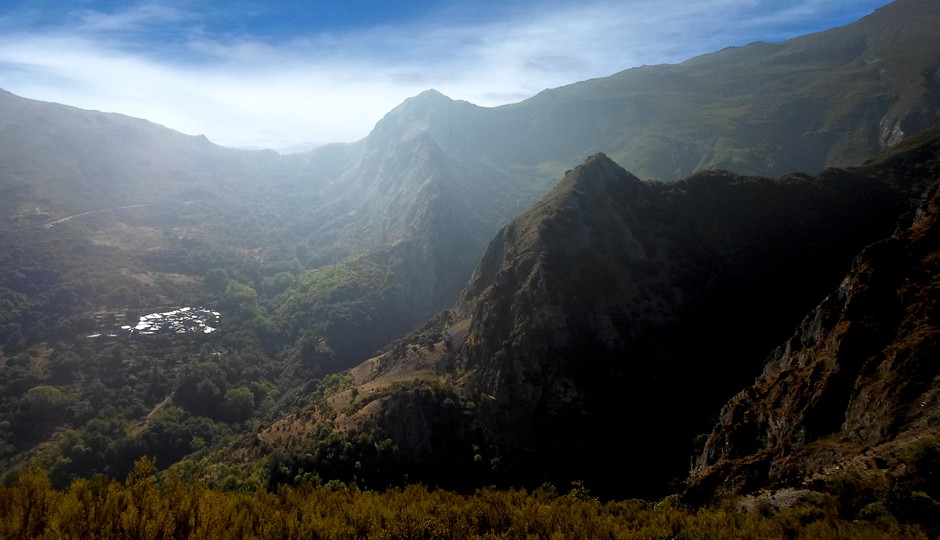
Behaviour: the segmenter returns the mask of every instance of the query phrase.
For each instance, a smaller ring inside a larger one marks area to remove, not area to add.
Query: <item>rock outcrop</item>
[[[741,493],[764,487],[809,485],[835,470],[866,470],[886,467],[898,449],[920,438],[940,435],[940,294],[940,185],[935,184],[926,194],[911,223],[887,239],[870,245],[858,256],[839,288],[806,317],[793,336],[776,350],[753,385],[736,395],[721,411],[719,423],[708,438],[690,476],[690,493],[698,497],[719,493]]]

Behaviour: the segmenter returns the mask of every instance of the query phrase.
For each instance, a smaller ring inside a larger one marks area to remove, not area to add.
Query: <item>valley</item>
[[[186,497],[192,511],[257,493],[252,513],[261,521],[286,500],[373,505],[376,492],[480,511],[471,528],[479,535],[504,496],[533,513],[560,507],[569,535],[581,526],[622,533],[611,516],[630,514],[637,520],[672,519],[693,531],[706,511],[722,516],[729,531],[844,530],[849,522],[891,535],[930,536],[938,529],[940,423],[937,194],[940,166],[940,5],[930,0],[896,0],[853,24],[785,41],[733,47],[673,65],[645,66],[543,92],[515,104],[485,108],[428,89],[387,112],[366,138],[292,154],[224,148],[141,119],[47,103],[0,91],[0,481],[0,502],[39,492],[63,503],[61,517],[88,494],[113,507],[121,490],[145,491],[169,515],[168,501]],[[729,506],[755,499],[764,516]],[[530,535],[546,531],[541,514],[530,521]],[[439,528],[459,536],[464,529],[441,521]],[[775,494],[804,494],[781,506]]]

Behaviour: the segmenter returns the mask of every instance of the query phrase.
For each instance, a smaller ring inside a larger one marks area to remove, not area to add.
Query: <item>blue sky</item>
[[[853,22],[885,4],[887,0],[635,0],[480,0],[473,2],[451,0],[227,1],[194,0],[121,2],[112,0],[0,0],[0,88],[29,98],[142,117],[188,134],[204,134],[216,143],[229,146],[296,151],[327,143],[361,139],[383,115],[407,98],[432,87],[452,97],[488,107],[520,101],[545,89],[612,74],[642,64],[675,63],[729,46],[759,41],[777,41]]]

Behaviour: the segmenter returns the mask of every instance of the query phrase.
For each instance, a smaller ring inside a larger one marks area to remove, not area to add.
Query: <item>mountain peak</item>
[[[416,108],[421,108],[439,106],[446,106],[455,103],[455,101],[435,89],[428,89],[412,97],[406,99],[395,110],[403,109],[408,110],[413,110]]]
[[[640,179],[627,171],[603,153],[598,152],[591,155],[579,166],[572,170],[567,172],[564,179],[557,187],[560,191],[575,190],[585,193],[608,193],[626,186],[640,184]]]
[[[422,92],[410,99],[418,101],[419,100],[426,100],[449,101],[453,101],[452,99],[435,89],[429,89]]]
[[[601,162],[608,161],[612,163],[614,162],[607,156],[602,152],[598,152],[588,156],[584,163],[597,162]]]
[[[377,123],[372,133],[376,140],[387,141],[409,141],[422,132],[430,134],[434,141],[450,153],[464,153],[467,141],[466,126],[472,124],[475,113],[479,108],[465,101],[455,101],[436,90],[430,89],[407,99],[388,113]]]

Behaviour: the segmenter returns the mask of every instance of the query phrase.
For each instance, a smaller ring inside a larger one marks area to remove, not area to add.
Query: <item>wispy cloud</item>
[[[355,140],[367,134],[378,118],[406,98],[433,86],[451,97],[489,106],[525,99],[541,90],[612,73],[640,64],[671,63],[727,46],[762,39],[775,40],[845,22],[866,14],[883,2],[802,0],[779,7],[769,0],[703,0],[694,4],[673,0],[593,0],[574,6],[554,2],[551,8],[509,10],[501,17],[462,25],[452,17],[433,15],[401,25],[308,34],[296,30],[283,37],[253,33],[249,25],[220,28],[206,24],[205,14],[162,3],[141,3],[121,12],[85,11],[71,14],[68,25],[34,27],[7,17],[0,20],[0,87],[28,97],[142,117],[187,133],[204,133],[215,142],[233,146],[296,149],[326,142]]]
[[[79,21],[80,30],[90,32],[120,32],[139,31],[169,23],[179,23],[184,22],[192,16],[170,5],[155,3],[136,4],[123,11],[115,13],[108,13],[92,10],[81,11],[76,14]]]

